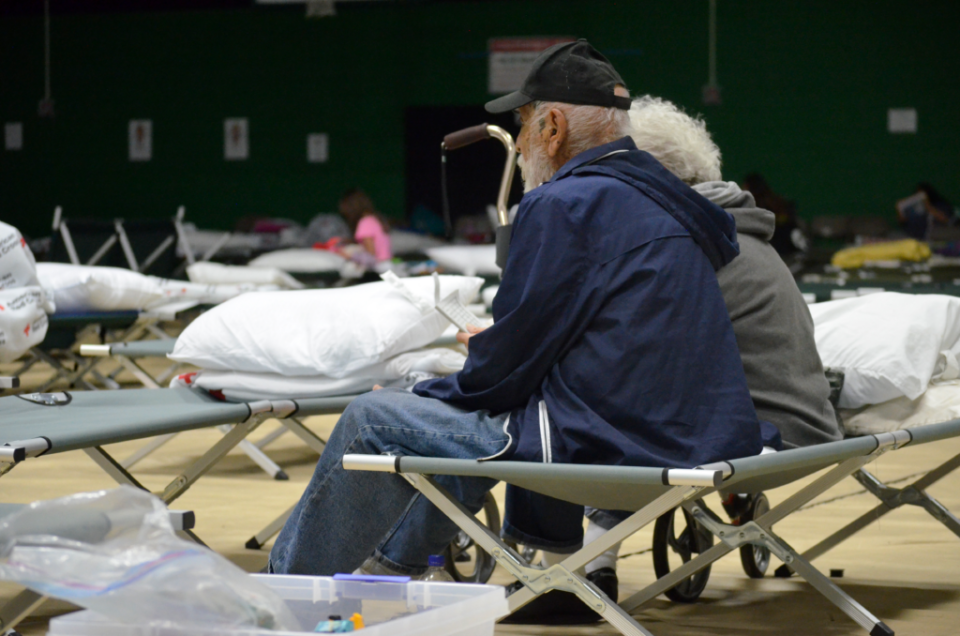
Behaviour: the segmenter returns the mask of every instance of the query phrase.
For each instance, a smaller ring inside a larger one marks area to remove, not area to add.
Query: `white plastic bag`
[[[16,228],[0,221],[0,290],[38,285],[35,259],[25,240]]]
[[[0,578],[16,582],[46,596],[62,599],[122,622],[160,626],[208,626],[299,631],[298,621],[279,596],[233,564],[203,546],[176,538],[163,503],[152,495],[126,485],[117,489],[77,495],[31,504],[28,508],[0,520]]]
[[[53,312],[53,305],[47,302],[46,294],[42,288],[35,286],[6,289],[0,289],[0,363],[6,363],[17,359],[26,351],[43,341],[48,328],[47,312]]]

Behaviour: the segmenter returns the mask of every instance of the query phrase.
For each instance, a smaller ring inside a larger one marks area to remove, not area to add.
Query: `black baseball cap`
[[[501,113],[510,111],[535,101],[547,101],[618,108],[624,110],[629,110],[631,103],[629,98],[615,95],[615,85],[626,85],[609,60],[593,47],[584,38],[573,42],[557,44],[543,51],[535,61],[530,72],[519,90],[486,103],[485,108],[489,113]]]

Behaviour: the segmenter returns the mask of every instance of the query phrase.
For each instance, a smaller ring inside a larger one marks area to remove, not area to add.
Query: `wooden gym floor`
[[[843,569],[844,577],[835,581],[902,636],[960,635],[960,539],[917,507],[896,510],[814,563],[822,570]],[[656,636],[760,634],[790,634],[794,636],[854,635],[866,633],[799,579],[749,579],[743,574],[737,555],[733,553],[713,566],[710,582],[699,603],[679,605],[660,597],[637,611],[636,618]],[[174,508],[195,510],[197,516],[197,534],[215,550],[253,573],[264,566],[269,548],[256,552],[243,548],[248,539],[297,500],[312,473],[317,457],[292,435],[285,435],[268,447],[268,454],[290,474],[290,481],[282,482],[271,479],[236,449],[175,503]],[[81,451],[28,460],[0,479],[0,502],[25,502],[114,487],[114,483]],[[871,495],[857,493],[861,487],[850,478],[827,493],[820,504],[795,513],[776,527],[778,533],[800,551],[877,504]],[[221,436],[213,429],[182,434],[137,465],[132,473],[148,487],[157,492]],[[960,439],[893,452],[867,467],[883,481],[892,481],[929,469],[960,452]],[[649,530],[630,539],[623,547],[619,568],[622,599],[653,581]],[[604,625],[563,628],[498,626],[496,633],[569,636],[617,634],[610,626]],[[960,511],[960,471],[931,488],[930,493],[954,511]],[[25,636],[45,634],[48,619],[67,608],[51,601],[18,629]],[[336,421],[335,417],[308,418],[307,424],[324,438]],[[114,456],[122,459],[143,442],[131,442],[107,447]],[[780,501],[800,487],[796,485],[769,493],[772,504]],[[5,602],[18,588],[0,583],[0,602]],[[498,569],[492,582],[506,584],[511,579]],[[253,437],[259,438],[277,425],[268,421]],[[720,508],[715,496],[708,500],[714,509]],[[502,504],[502,487],[495,491]],[[774,558],[770,571],[780,564]]]

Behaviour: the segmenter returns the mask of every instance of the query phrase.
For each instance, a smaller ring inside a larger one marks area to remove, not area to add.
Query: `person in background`
[[[387,221],[375,208],[369,196],[358,188],[351,188],[341,197],[338,208],[340,214],[346,221],[357,244],[363,247],[365,251],[374,257],[377,262],[389,261],[392,257],[390,239],[387,233],[389,227]]]
[[[796,234],[800,232],[795,202],[786,199],[773,191],[763,176],[758,173],[751,173],[744,178],[742,189],[752,194],[756,204],[761,209],[768,210],[774,214],[775,224],[774,233],[768,243],[783,257],[789,256],[800,250]],[[800,245],[804,244],[800,238]]]

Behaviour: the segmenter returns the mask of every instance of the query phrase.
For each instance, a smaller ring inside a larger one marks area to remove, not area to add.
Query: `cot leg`
[[[172,433],[173,434],[162,435],[155,438],[141,447],[121,462],[122,466],[127,469],[131,468],[147,456],[174,438],[178,434]]]
[[[49,354],[43,351],[35,350],[34,354],[54,370],[55,375],[44,383],[37,391],[44,392],[61,379],[64,379],[69,386],[75,383],[81,383],[89,390],[98,390],[93,384],[85,380],[83,376],[96,365],[97,361],[85,361],[83,365],[76,371],[72,372],[67,369],[55,358]]]
[[[872,636],[894,636],[894,631],[867,610],[837,586],[787,545],[781,542],[783,547],[789,551],[793,558],[790,564],[795,571],[823,595],[864,629]]]
[[[165,370],[156,377],[157,383],[161,385],[166,385],[170,379],[174,376],[181,367],[180,363],[176,363],[171,365]]]
[[[619,631],[626,636],[650,636],[650,633],[588,581],[576,574],[577,570],[616,543],[631,535],[667,511],[689,499],[702,496],[703,488],[693,487],[674,487],[607,533],[579,550],[560,563],[545,570],[530,566],[461,504],[428,476],[402,473],[400,474],[449,517],[478,545],[494,557],[498,563],[526,587],[509,596],[508,601],[511,613],[539,595],[556,589],[573,593],[605,618]]]
[[[261,450],[286,433],[289,430],[283,426],[279,427],[254,443],[255,446]]]
[[[100,446],[85,448],[83,450],[98,466],[119,484],[123,484],[130,485],[142,490],[149,492],[149,490],[144,486],[134,477],[118,462]]]
[[[931,471],[910,485],[902,489],[892,488],[885,485],[867,471],[861,469],[852,476],[882,502],[874,508],[804,552],[801,556],[811,562],[891,511],[903,505],[918,505],[960,537],[960,520],[938,501],[926,494],[925,489],[960,467],[960,453]],[[777,569],[776,576],[787,577],[793,572],[785,565]]]
[[[245,547],[252,550],[258,550],[268,541],[274,536],[280,532],[295,507],[295,505],[288,509],[246,542]]]
[[[326,441],[314,433],[304,425],[300,419],[293,417],[281,419],[281,424],[297,436],[308,446],[321,455],[325,449]]]
[[[682,581],[703,569],[728,554],[735,549],[722,542],[715,545],[658,580],[620,603],[621,607],[630,612],[674,587]]]
[[[32,348],[28,353],[29,359],[23,362],[19,368],[12,373],[12,377],[16,377],[19,378],[37,363],[41,361],[38,355],[37,355]]]
[[[0,608],[0,633],[5,633],[13,628],[37,609],[48,599],[48,598],[30,590],[24,590]]]
[[[722,523],[693,504],[687,504],[686,507],[712,532],[721,539],[721,542],[621,603],[624,609],[631,611],[690,576],[701,570],[739,546],[732,545],[728,537],[725,541],[726,529],[723,535],[718,534]],[[772,526],[873,459],[874,455],[846,460],[752,522],[764,528],[767,533]]]
[[[186,491],[198,479],[205,474],[231,450],[239,444],[262,423],[263,419],[257,415],[244,422],[235,425],[214,445],[188,468],[168,484],[160,498],[168,505]]]
[[[121,366],[133,375],[147,388],[157,389],[161,388],[154,378],[132,359],[126,356],[120,355],[113,356]]]
[[[243,439],[237,445],[244,453],[273,478],[279,480],[288,480],[289,476],[274,462],[262,451],[250,441]],[[216,428],[227,435],[231,430],[230,425],[221,425]]]

